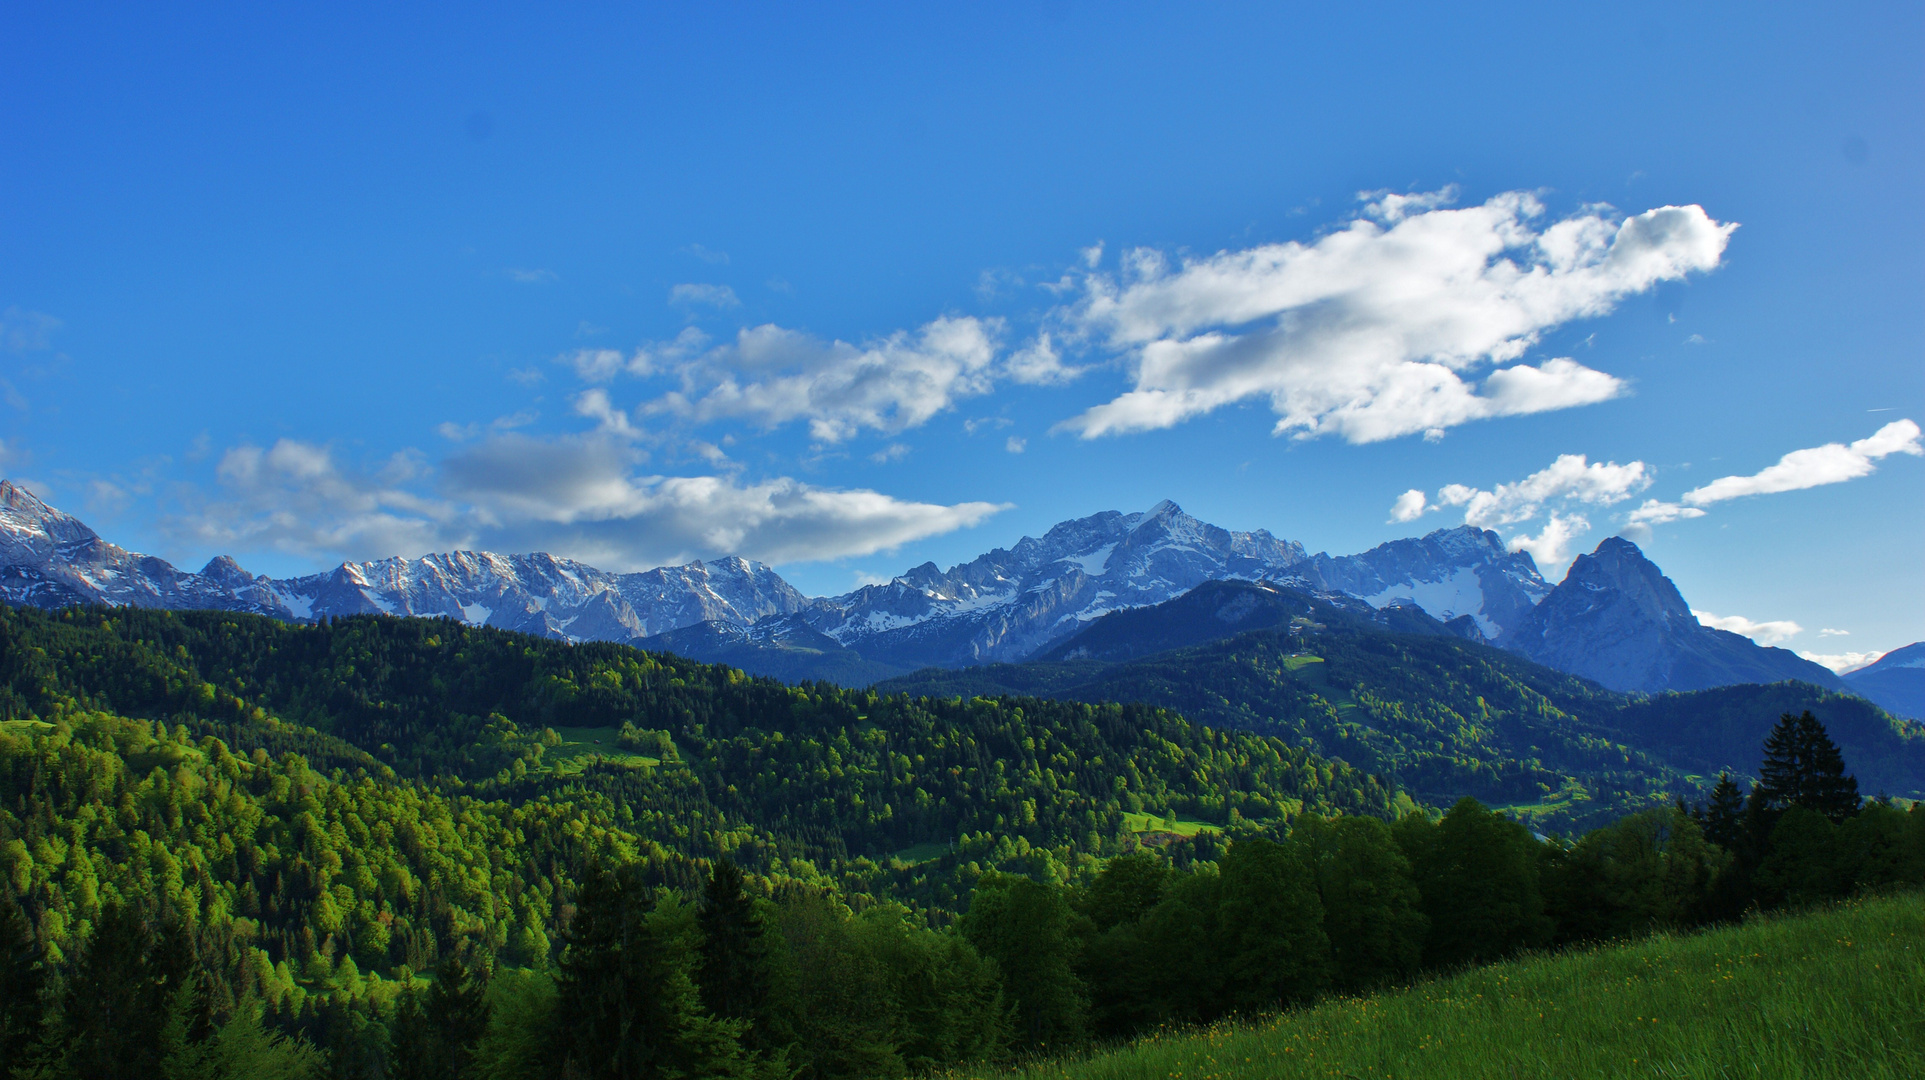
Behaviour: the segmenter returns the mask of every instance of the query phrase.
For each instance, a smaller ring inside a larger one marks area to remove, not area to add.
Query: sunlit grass
[[[1925,1077],[1925,898],[1911,895],[1861,902],[1804,916],[1768,919],[1698,935],[1657,937],[1627,945],[1523,959],[1367,998],[1336,1000],[1259,1021],[1221,1025],[1206,1031],[1164,1034],[1085,1059],[1045,1063],[1002,1075],[1095,1080],[1156,1077],[1183,1080],[1289,1077],[1430,1078],[1754,1077],[1776,1079]]]
[[[555,727],[555,731],[561,738],[561,743],[546,750],[543,758],[545,767],[561,776],[576,772],[597,760],[615,764],[660,766],[659,758],[630,753],[617,745],[618,729],[606,727]]]

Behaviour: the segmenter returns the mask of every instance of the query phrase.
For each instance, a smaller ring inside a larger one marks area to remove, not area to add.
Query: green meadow
[[[1699,934],[1657,936],[1634,943],[1528,957],[1367,997],[1339,999],[1257,1020],[1155,1036],[1086,1058],[1038,1063],[1017,1071],[972,1075],[1077,1080],[1228,1080],[1302,1077],[1491,1080],[1567,1078],[1910,1078],[1925,1076],[1925,897],[1911,894],[1849,903],[1810,914],[1766,918]]]

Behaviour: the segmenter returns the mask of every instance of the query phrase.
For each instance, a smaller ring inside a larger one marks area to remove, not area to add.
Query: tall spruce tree
[[[1842,755],[1821,722],[1807,709],[1798,717],[1785,712],[1764,743],[1765,757],[1760,769],[1761,779],[1755,793],[1767,809],[1780,812],[1794,806],[1808,808],[1823,815],[1836,824],[1856,814],[1861,801],[1856,779],[1846,773]]]
[[[678,937],[654,902],[650,891],[631,875],[590,870],[578,896],[576,913],[570,922],[558,980],[556,1057],[567,1080],[665,1080],[672,1077],[722,1077],[742,1075],[744,1063],[737,1039],[741,1024],[712,1017],[703,1010],[692,974],[696,959],[692,942]]]
[[[44,973],[40,948],[31,924],[16,901],[9,886],[0,883],[0,1080],[29,1076],[29,1057],[41,1037],[44,1014]]]
[[[765,1044],[769,982],[762,925],[752,900],[745,890],[741,870],[725,855],[714,862],[696,921],[701,931],[700,959],[697,978],[704,1006],[716,1017],[746,1021],[750,1026],[745,1041],[754,1048]]]
[[[156,927],[138,910],[117,902],[102,907],[85,948],[69,976],[63,1002],[61,1039],[65,1055],[63,1074],[80,1080],[146,1080],[162,1074],[162,1062],[169,1049],[165,1036],[180,1003],[178,989],[188,973],[180,969],[181,955],[175,934]]]
[[[1732,853],[1737,853],[1743,840],[1744,793],[1727,772],[1721,773],[1708,803],[1698,815],[1706,839]]]

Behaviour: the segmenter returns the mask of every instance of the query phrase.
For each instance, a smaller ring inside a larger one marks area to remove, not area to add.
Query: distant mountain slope
[[[1729,768],[1748,775],[1757,770],[1758,748],[1780,713],[1809,709],[1839,729],[1840,741],[1872,790],[1925,794],[1925,728],[1899,723],[1869,703],[1808,683],[1745,685],[1648,699],[1615,692],[1501,650],[1457,638],[1413,606],[1376,611],[1350,596],[1315,595],[1269,583],[1217,582],[1156,607],[1112,614],[1030,663],[921,671],[876,685],[876,690],[967,697],[1014,693],[1161,705],[1215,726],[1236,727],[1302,741],[1320,753],[1391,777],[1422,799],[1447,803],[1467,793],[1497,804],[1533,804],[1544,822],[1566,825],[1613,814]],[[1584,802],[1561,791],[1568,779],[1582,784]]]
[[[344,564],[326,573],[277,580],[250,574],[229,557],[216,557],[198,574],[181,571],[162,559],[132,553],[106,542],[84,524],[7,481],[0,481],[0,601],[44,607],[104,603],[176,610],[203,609],[252,612],[292,620],[360,614],[440,616],[566,640],[629,640],[707,621],[742,627],[767,616],[795,613],[813,604],[768,567],[736,557],[620,575],[542,553],[507,556],[484,552],[462,552]]]
[[[1748,683],[1769,683],[1793,679],[1844,692],[1850,689],[1830,671],[1787,650],[1762,647],[1746,637],[1701,625],[1672,582],[1628,540],[1613,536],[1601,542],[1593,553],[1577,557],[1563,581],[1498,643],[1544,665],[1588,678],[1614,690],[1649,693]]]
[[[1881,793],[1925,799],[1925,723],[1898,719],[1863,698],[1800,682],[1781,682],[1768,685],[1738,685],[1681,693],[1666,693],[1628,701],[1604,720],[1628,742],[1661,756],[1683,770],[1709,776],[1727,768],[1742,775],[1755,775],[1762,759],[1762,744],[1778,716],[1810,711],[1824,723],[1868,797]]]
[[[1517,625],[1551,589],[1527,552],[1510,551],[1495,532],[1463,526],[1385,543],[1358,555],[1335,557],[1320,553],[1293,570],[1297,576],[1323,590],[1346,592],[1378,607],[1403,599],[1420,607],[1441,622],[1468,616],[1486,639],[1495,640]]]
[[[1234,532],[1198,521],[1167,500],[1140,514],[1108,512],[1060,523],[1038,538],[1025,537],[1010,549],[999,549],[945,571],[926,563],[889,582],[826,601],[801,615],[811,626],[874,661],[908,668],[1020,659],[1065,638],[1110,611],[1161,603],[1207,581],[1228,578],[1253,579],[1282,572],[1305,560],[1302,547],[1261,532]]]
[[[1663,800],[1691,786],[1663,762],[1630,748],[1587,716],[1610,713],[1624,699],[1596,686],[1445,632],[1431,619],[1428,633],[1401,633],[1370,626],[1342,607],[1299,593],[1295,600],[1310,612],[1284,624],[1114,663],[1083,659],[925,671],[877,684],[876,691],[965,696],[1028,692],[1077,700],[1154,703],[1213,726],[1269,733],[1389,778],[1425,802],[1446,803],[1469,794],[1493,804],[1534,808],[1545,825],[1567,827]]]
[[[1843,676],[1844,681],[1851,689],[1897,715],[1925,721],[1925,642],[1919,642],[1891,651],[1872,664]]]

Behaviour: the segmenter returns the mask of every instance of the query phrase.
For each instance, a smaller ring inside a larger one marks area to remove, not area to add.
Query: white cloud
[[[1009,436],[1006,441],[1005,447],[1006,451],[1012,454],[1022,454],[1026,449],[1026,439],[1015,436]]]
[[[1803,628],[1793,621],[1781,620],[1757,622],[1742,616],[1720,616],[1704,611],[1693,609],[1692,614],[1703,625],[1749,637],[1761,645],[1772,646],[1787,641],[1803,632]]]
[[[1376,196],[1363,217],[1313,243],[1282,243],[1189,260],[1173,268],[1161,253],[1141,248],[1124,254],[1119,276],[1089,274],[1081,301],[1055,314],[1073,332],[1125,353],[1134,368],[1133,389],[1062,424],[1086,437],[1167,427],[1236,401],[1266,398],[1279,417],[1275,431],[1307,437],[1333,433],[1359,443],[1443,430],[1472,420],[1565,408],[1606,400],[1624,392],[1621,380],[1562,357],[1534,366],[1515,363],[1547,331],[1570,320],[1607,314],[1624,296],[1718,265],[1733,225],[1713,222],[1699,206],[1663,207],[1617,221],[1595,207],[1537,230],[1543,207],[1527,193],[1503,194],[1476,208],[1440,209],[1452,192]],[[1504,365],[1477,380],[1479,369]]]
[[[1705,516],[1705,510],[1653,499],[1649,499],[1629,514],[1627,521],[1628,527],[1648,532],[1649,526]]]
[[[645,377],[673,368],[700,354],[710,343],[709,335],[693,326],[684,329],[671,341],[644,345],[628,355],[614,349],[581,349],[557,358],[557,362],[569,365],[584,382],[607,383],[621,375]]]
[[[1598,505],[1614,505],[1650,485],[1652,472],[1641,460],[1619,466],[1616,462],[1588,463],[1585,455],[1569,454],[1560,455],[1551,465],[1517,482],[1498,485],[1490,492],[1458,484],[1448,485],[1437,492],[1440,506],[1465,506],[1465,522],[1483,529],[1526,521],[1537,517],[1546,501],[1566,500]]]
[[[1869,437],[1848,444],[1834,443],[1787,453],[1776,464],[1750,476],[1726,476],[1685,493],[1681,500],[1685,505],[1702,506],[1745,496],[1798,490],[1860,478],[1875,471],[1874,462],[1894,453],[1925,454],[1920,442],[1920,426],[1906,418],[1885,425]]]
[[[505,272],[511,279],[519,283],[530,284],[542,284],[558,280],[558,276],[554,271],[543,268],[509,268]]]
[[[724,251],[709,249],[700,244],[691,244],[684,250],[689,254],[702,261],[711,264],[728,265],[731,260],[729,254]]]
[[[1591,529],[1588,519],[1581,515],[1566,516],[1553,512],[1549,516],[1541,532],[1536,536],[1521,534],[1513,537],[1508,543],[1508,550],[1528,552],[1544,575],[1552,580],[1559,578],[1574,556],[1573,542]]]
[[[1824,654],[1806,651],[1798,651],[1796,655],[1832,670],[1836,674],[1844,674],[1872,664],[1883,656],[1884,652],[1850,652],[1835,654]]]
[[[1035,385],[1058,385],[1074,380],[1085,369],[1065,366],[1053,344],[1050,333],[1045,332],[1040,334],[1028,345],[1009,356],[1003,365],[1008,375],[1016,383]]]
[[[861,347],[840,341],[827,342],[771,324],[741,330],[734,341],[675,366],[683,388],[642,406],[646,414],[677,414],[702,422],[725,418],[753,419],[771,427],[805,418],[815,439],[827,443],[845,441],[865,428],[891,434],[922,424],[960,399],[989,392],[996,378],[996,339],[1001,323],[969,317],[943,317],[911,333],[902,331]]]
[[[669,303],[687,306],[701,304],[723,309],[739,307],[741,302],[731,287],[726,285],[698,283],[683,283],[672,286],[669,295]]]
[[[465,548],[551,552],[613,570],[631,570],[735,553],[774,564],[865,555],[975,524],[1008,507],[978,501],[947,505],[902,500],[870,490],[824,488],[785,477],[749,482],[733,476],[670,476],[645,473],[638,468],[646,459],[627,432],[604,418],[602,428],[574,435],[542,438],[511,431],[497,433],[432,466],[413,453],[400,454],[366,471],[343,465],[327,446],[284,439],[267,448],[248,445],[227,450],[217,470],[222,492],[162,524],[178,538],[225,551],[268,548],[318,560],[371,558]],[[598,416],[595,390],[577,402],[584,415]]]
[[[1415,520],[1425,513],[1427,501],[1425,493],[1418,489],[1410,489],[1398,497],[1391,510],[1390,523],[1401,523]]]
[[[1830,637],[1849,636],[1850,632],[1846,630],[1831,628],[1822,628],[1818,631],[1819,637]]]

